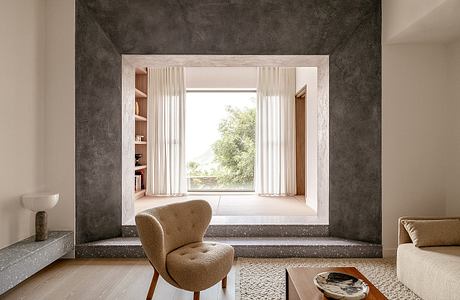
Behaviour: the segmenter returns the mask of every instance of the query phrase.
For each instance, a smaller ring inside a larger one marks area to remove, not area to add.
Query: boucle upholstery
[[[443,220],[402,220],[401,222],[404,226],[411,239],[413,244],[417,247],[432,246],[460,246],[460,220],[454,219]]]
[[[220,281],[227,275],[231,268],[234,256],[234,249],[230,246],[225,244],[217,243],[197,242],[179,248],[175,250],[167,255],[167,267],[169,274],[176,282],[180,282],[181,288],[186,290],[197,291],[206,289]]]
[[[406,216],[404,217],[400,217],[398,223],[399,223],[398,240],[398,245],[401,244],[408,243],[412,243],[412,241],[402,222],[404,220],[442,220],[447,219],[445,220],[454,219],[460,219],[460,217],[410,217]]]
[[[460,246],[451,246],[429,247],[418,248],[412,242],[403,224],[402,220],[429,220],[452,219],[459,219],[459,217],[442,218],[416,217],[404,217],[399,219],[399,244],[397,252],[397,275],[399,280],[418,295],[424,299],[443,300],[460,300],[460,295],[457,290],[460,286]]]
[[[178,271],[179,262],[180,258],[172,254],[177,250],[191,251],[190,245],[198,243],[204,247],[210,247],[203,242],[204,235],[212,217],[212,210],[208,202],[201,200],[194,200],[157,207],[141,212],[135,218],[137,228],[144,252],[155,269],[165,281],[177,287],[192,291],[199,291],[208,288],[224,278],[230,270],[233,262],[233,247],[220,244],[215,250],[200,254],[200,260],[204,263],[204,268],[198,268],[195,263],[186,263],[191,260],[189,255],[183,256],[182,270]],[[211,284],[203,289],[203,285],[193,286],[197,277]],[[175,272],[171,273],[168,267],[167,260],[169,260]],[[209,259],[201,258],[202,255],[209,254]],[[180,276],[177,272],[182,272],[188,276]],[[209,272],[210,268],[215,268],[216,272]],[[228,270],[224,275],[223,270]]]
[[[460,246],[446,246],[417,248],[413,243],[407,243],[399,246],[397,254],[397,273],[398,279],[419,296],[424,299],[437,300],[460,300],[460,295],[459,291],[460,285]]]

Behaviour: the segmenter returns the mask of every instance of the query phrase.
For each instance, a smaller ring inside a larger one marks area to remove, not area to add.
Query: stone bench
[[[74,236],[72,231],[50,231],[49,237],[46,241],[36,242],[34,236],[18,242],[0,250],[0,295],[4,293],[31,276],[74,249]]]

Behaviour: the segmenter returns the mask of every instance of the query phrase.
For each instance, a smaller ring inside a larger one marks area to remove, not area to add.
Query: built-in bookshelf
[[[142,157],[138,160],[139,164],[135,164],[135,174],[134,199],[138,199],[145,196],[147,179],[147,135],[147,126],[148,122],[147,115],[148,69],[146,68],[136,68],[135,73],[135,117],[135,153],[137,157],[138,153]]]

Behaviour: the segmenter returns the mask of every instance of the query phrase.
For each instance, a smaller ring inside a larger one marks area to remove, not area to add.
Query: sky
[[[255,108],[256,104],[256,92],[187,92],[186,99],[186,127],[185,131],[186,139],[186,162],[194,160],[204,155],[211,149],[212,145],[220,136],[218,129],[220,121],[228,115],[225,109],[226,105],[242,109],[247,108]]]

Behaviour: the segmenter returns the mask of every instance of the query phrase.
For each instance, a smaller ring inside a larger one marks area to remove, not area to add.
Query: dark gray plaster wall
[[[339,42],[348,38],[358,25],[379,2],[375,0],[290,0],[286,1],[272,0],[201,0],[162,1],[156,0],[79,0],[86,3],[96,20],[123,54],[331,54]]]
[[[121,194],[122,190],[121,169],[122,140],[121,97],[121,56],[104,32],[89,14],[84,5],[77,1],[76,12],[76,148],[76,242],[80,243],[121,235]]]
[[[338,46],[330,57],[330,62],[329,135],[329,189],[330,231],[331,235],[344,237],[377,243],[381,243],[381,63],[381,46],[379,33],[381,28],[380,15],[380,9],[375,9],[360,25],[346,42]]]
[[[278,55],[282,54],[299,55],[330,55],[330,213],[331,235],[348,238],[381,243],[381,158],[380,154],[381,58],[381,0],[330,0],[326,1],[304,0],[275,1],[271,0],[206,0],[202,1],[184,0],[178,1],[126,0],[76,0],[88,9],[89,15],[77,14],[77,64],[82,72],[90,76],[100,76],[104,79],[92,90],[89,78],[77,77],[77,90],[81,84],[88,94],[100,93],[113,102],[106,111],[90,116],[90,120],[108,117],[109,111],[121,106],[119,102],[121,97],[113,86],[117,72],[103,72],[93,65],[106,61],[118,65],[115,61],[115,51],[102,51],[111,41],[121,54],[191,54]],[[121,206],[121,180],[115,177],[121,172],[121,166],[114,164],[109,173],[111,183],[101,188],[109,194],[106,207],[85,205],[86,210],[97,209],[93,216],[80,220],[77,209],[77,228],[90,230],[90,220],[103,214],[110,214],[117,217]],[[88,147],[84,161],[91,160],[103,170],[103,159],[97,155],[101,146],[105,149],[116,145],[114,140],[105,138],[101,142],[108,140],[108,145]],[[94,25],[86,38],[79,27],[83,25],[89,30],[88,21],[78,19],[92,17],[100,27]],[[86,194],[84,185],[77,185],[77,207],[80,202],[87,203],[88,197],[81,199],[80,194]],[[110,216],[113,231],[97,235],[109,237],[118,229]],[[85,51],[94,53],[95,57],[80,56]],[[77,177],[84,181],[83,175],[77,167]],[[106,35],[110,40],[92,37]],[[77,93],[77,102],[85,100]],[[81,163],[77,151],[77,166]],[[84,122],[84,118],[80,121],[77,113],[77,123]],[[114,118],[105,122],[115,123]],[[86,224],[79,228],[80,221]],[[93,235],[85,238],[92,241]]]

